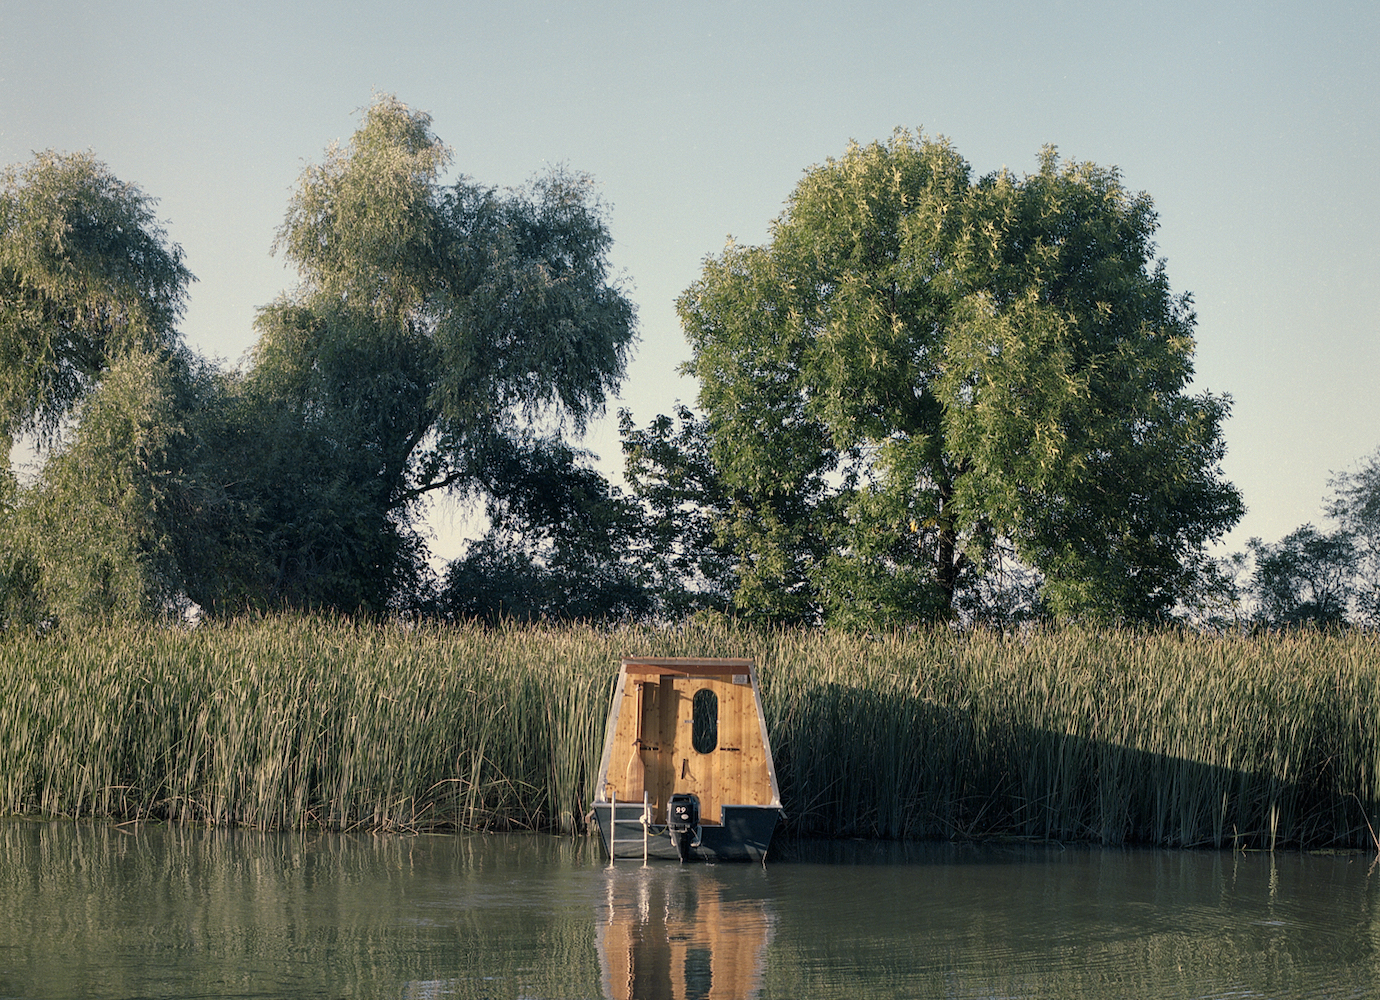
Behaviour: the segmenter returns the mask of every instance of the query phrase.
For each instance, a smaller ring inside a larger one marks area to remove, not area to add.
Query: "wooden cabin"
[[[622,662],[607,726],[594,811],[610,858],[641,856],[642,842],[659,836],[676,822],[668,810],[674,796],[694,796],[698,804],[695,844],[698,857],[762,859],[781,811],[780,797],[753,660],[745,659],[625,658]],[[648,845],[648,856],[665,856],[664,844]],[[641,827],[653,831],[645,839]]]

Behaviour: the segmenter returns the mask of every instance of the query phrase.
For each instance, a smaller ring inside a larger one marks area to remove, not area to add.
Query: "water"
[[[543,837],[313,835],[0,821],[0,998],[324,997],[463,998],[892,998],[1356,998],[1380,996],[1379,868],[1362,855],[1317,856],[939,845],[787,844],[770,865],[604,865],[592,842]]]

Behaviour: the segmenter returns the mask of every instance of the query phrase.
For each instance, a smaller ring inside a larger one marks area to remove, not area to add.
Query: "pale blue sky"
[[[89,150],[160,201],[159,211],[197,276],[183,330],[197,350],[236,361],[251,343],[253,311],[290,286],[292,276],[268,251],[296,177],[333,139],[346,140],[376,90],[432,113],[436,133],[454,148],[456,170],[488,184],[518,184],[553,162],[593,173],[611,210],[614,256],[639,307],[641,340],[622,395],[640,424],[696,392],[674,369],[688,356],[672,302],[730,233],[741,242],[760,242],[804,168],[903,126],[949,137],[977,171],[1034,171],[1040,146],[1055,143],[1065,157],[1119,166],[1129,187],[1150,192],[1161,214],[1159,244],[1173,289],[1194,293],[1198,314],[1197,386],[1234,396],[1225,468],[1250,507],[1231,547],[1256,534],[1273,541],[1305,521],[1318,521],[1328,473],[1347,469],[1380,446],[1380,184],[1380,5],[1371,2],[1301,3],[703,3],[681,6],[627,3],[116,3],[0,0],[0,164],[25,161],[36,149]],[[616,469],[618,441],[610,419],[585,441]]]

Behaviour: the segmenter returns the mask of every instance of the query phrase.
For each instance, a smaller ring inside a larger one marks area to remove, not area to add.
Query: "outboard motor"
[[[691,848],[699,842],[700,810],[700,802],[697,795],[690,793],[678,793],[671,796],[667,811],[667,826],[668,832],[677,849],[678,856],[681,862],[688,860]]]

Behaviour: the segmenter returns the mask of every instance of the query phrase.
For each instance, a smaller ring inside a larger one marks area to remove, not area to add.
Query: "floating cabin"
[[[686,860],[764,860],[782,810],[754,662],[748,659],[624,658],[621,664],[608,722],[593,810],[609,860],[653,857]]]

